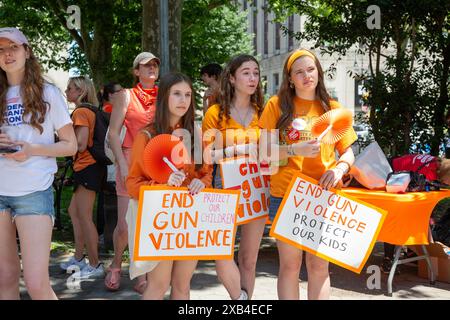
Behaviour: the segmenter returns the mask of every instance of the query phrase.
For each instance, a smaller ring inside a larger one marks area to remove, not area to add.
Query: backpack
[[[104,147],[107,131],[109,124],[110,118],[110,114],[104,112],[101,108],[85,103],[84,103],[77,107],[80,108],[87,108],[95,114],[95,121],[93,139],[93,145],[90,147],[88,147],[88,150],[96,161],[100,164],[105,165],[110,165],[114,163],[106,156]]]

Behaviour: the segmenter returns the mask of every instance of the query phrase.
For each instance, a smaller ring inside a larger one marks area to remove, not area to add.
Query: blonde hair
[[[442,159],[440,159],[439,164],[440,164],[438,170],[437,169],[438,176],[440,181],[446,180],[446,181],[450,180],[450,159],[444,158]]]
[[[42,123],[44,123],[45,117],[49,103],[43,100],[44,92],[44,84],[46,83],[43,77],[40,65],[31,48],[27,45],[23,44],[24,49],[29,53],[29,57],[26,59],[25,66],[25,73],[20,86],[20,96],[21,96],[24,109],[23,118],[30,114],[29,124],[38,130],[39,130],[42,135],[43,130]],[[6,114],[6,96],[8,89],[8,84],[5,70],[0,69],[0,115]],[[3,124],[4,120],[3,116],[0,116],[0,127]]]
[[[77,106],[83,103],[87,103],[98,107],[99,103],[97,97],[97,96],[93,82],[88,77],[84,76],[78,76],[69,78],[69,84],[72,84],[82,92],[75,103]]]

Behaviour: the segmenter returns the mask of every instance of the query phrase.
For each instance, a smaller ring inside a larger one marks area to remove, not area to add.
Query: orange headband
[[[287,69],[289,73],[291,70],[292,64],[299,58],[303,56],[308,56],[312,58],[315,62],[315,57],[313,54],[306,50],[296,50],[290,57],[288,60],[287,65]]]

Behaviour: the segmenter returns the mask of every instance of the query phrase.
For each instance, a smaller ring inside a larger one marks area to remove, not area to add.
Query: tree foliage
[[[199,72],[201,67],[209,63],[216,63],[223,64],[236,54],[244,53],[251,54],[252,50],[252,37],[247,32],[247,26],[246,13],[240,12],[238,7],[234,6],[233,1],[223,1],[200,0],[196,1],[185,1],[182,17],[182,33],[181,70],[193,79],[196,87],[200,89],[202,85],[199,79]]]
[[[147,19],[155,19],[156,10],[143,12],[142,2],[122,0],[80,0],[76,1],[62,0],[48,0],[44,1],[28,0],[19,1],[11,0],[1,0],[0,5],[0,26],[15,26],[21,28],[33,43],[33,47],[41,61],[47,67],[77,70],[81,74],[91,75],[98,86],[108,80],[115,80],[126,86],[132,85],[131,67],[133,59],[142,49],[142,35],[143,13]],[[251,38],[246,32],[246,22],[244,14],[239,12],[233,1],[201,0],[197,1],[182,1],[181,36],[181,70],[194,79],[198,79],[198,70],[202,65],[214,61],[222,64],[236,53],[251,51]],[[66,23],[70,15],[66,12],[69,5],[76,5],[80,8],[81,24],[79,29],[69,29]]]

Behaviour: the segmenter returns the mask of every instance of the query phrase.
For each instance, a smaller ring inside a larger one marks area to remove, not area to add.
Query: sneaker
[[[64,262],[61,263],[60,266],[61,269],[67,271],[70,267],[75,266],[79,268],[79,270],[82,270],[87,264],[85,260],[85,256],[84,256],[79,260],[76,259],[75,256],[72,256],[68,261]]]
[[[97,267],[94,267],[89,264],[88,264],[80,271],[75,273],[72,277],[83,280],[84,279],[97,279],[104,278],[105,274],[103,263],[99,263]]]
[[[382,263],[380,267],[383,272],[383,273],[388,274],[390,273],[392,266],[393,261],[389,258],[384,258]],[[395,271],[395,274],[400,274],[399,267],[398,265]]]
[[[237,300],[249,300],[248,295],[246,291],[247,290],[241,289],[241,293],[239,297],[238,296]]]

